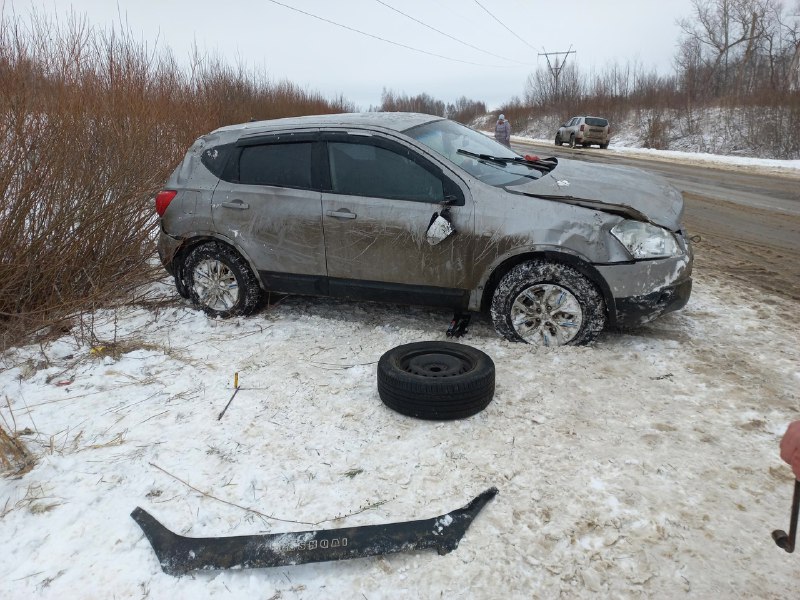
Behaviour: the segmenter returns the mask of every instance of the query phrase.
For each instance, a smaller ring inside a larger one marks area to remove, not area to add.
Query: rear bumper
[[[174,275],[173,260],[184,240],[167,235],[162,229],[160,233],[157,245],[158,254],[164,268],[172,275]]]
[[[609,142],[609,138],[603,137],[585,136],[577,137],[576,135],[576,142],[578,143],[597,144],[601,145]]]

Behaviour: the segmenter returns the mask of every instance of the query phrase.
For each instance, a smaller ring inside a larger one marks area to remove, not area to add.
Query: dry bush
[[[34,14],[27,21],[0,12],[0,270],[0,349],[18,341],[25,335],[66,317],[116,300],[153,276],[147,262],[154,256],[156,228],[152,199],[196,137],[222,125],[256,119],[353,110],[342,98],[331,102],[287,82],[276,83],[197,54],[188,72],[181,71],[169,51],[149,48],[124,31],[94,29],[76,15],[61,24]]]
[[[498,111],[496,111],[496,117],[503,113],[511,126],[511,135],[521,134],[527,123],[532,117],[532,112],[531,108],[527,106],[517,97],[513,97],[512,99],[502,105]],[[496,123],[492,122],[492,130]]]
[[[668,124],[660,112],[655,112],[646,117],[644,121],[644,133],[643,146],[647,148],[663,150],[669,148],[669,136],[668,138],[669,129]]]
[[[26,448],[19,436],[9,434],[0,424],[0,472],[13,475],[20,475],[30,470],[34,466],[35,461],[32,455]]]
[[[485,102],[472,100],[462,96],[453,103],[447,105],[446,114],[448,118],[463,124],[468,124],[485,115],[487,111]]]
[[[796,132],[800,131],[800,95],[796,95],[783,105],[767,104],[743,107],[737,111],[735,122],[739,125],[738,133],[743,145],[756,151],[758,155],[789,159],[800,159],[800,136]]]
[[[445,117],[446,111],[446,107],[444,102],[436,99],[424,93],[414,96],[409,96],[404,93],[395,92],[384,88],[382,92],[381,105],[376,108],[374,107],[370,109],[379,112],[415,112]]]

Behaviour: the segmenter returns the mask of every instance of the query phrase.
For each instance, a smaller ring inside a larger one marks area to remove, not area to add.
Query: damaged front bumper
[[[646,295],[615,299],[616,311],[615,319],[617,328],[630,328],[642,325],[664,314],[681,309],[687,304],[691,293],[693,279],[689,278],[683,282],[663,288]]]
[[[683,308],[688,302],[692,287],[691,271],[692,267],[692,250],[687,246],[685,253],[679,256],[665,259],[642,261],[621,264],[597,265],[597,269],[608,285],[606,299],[609,315],[609,323],[612,327],[629,328],[640,326],[665,314]]]

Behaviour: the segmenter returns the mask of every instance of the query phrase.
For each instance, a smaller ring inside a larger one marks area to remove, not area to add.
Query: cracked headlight
[[[620,241],[635,259],[648,259],[663,258],[681,255],[682,251],[673,233],[663,228],[647,223],[629,220],[625,220],[615,226],[611,230],[611,234]]]

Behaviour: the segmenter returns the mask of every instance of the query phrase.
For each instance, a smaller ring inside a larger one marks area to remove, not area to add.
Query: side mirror
[[[448,218],[448,208],[439,213],[434,213],[426,233],[426,241],[432,246],[437,245],[456,232]]]

